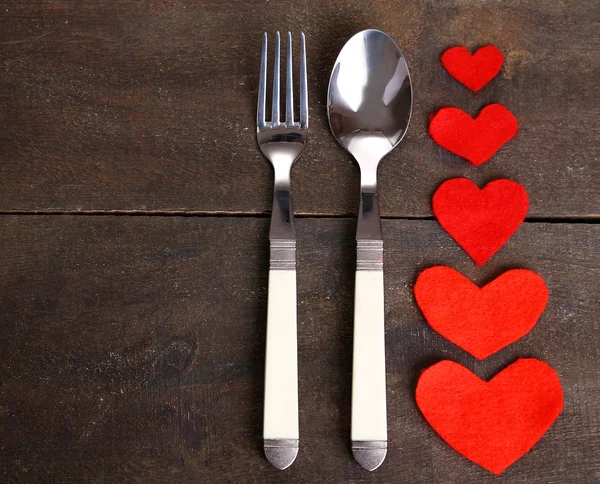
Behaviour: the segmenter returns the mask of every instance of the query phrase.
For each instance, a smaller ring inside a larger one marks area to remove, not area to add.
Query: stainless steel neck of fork
[[[293,213],[290,177],[291,166],[285,168],[283,173],[280,171],[284,168],[275,169],[275,175],[274,194],[269,239],[270,237],[270,270],[296,270],[296,236]]]
[[[375,167],[369,170],[361,165],[361,194],[356,236],[357,242],[357,270],[383,270],[383,241],[377,192],[376,176],[377,164]]]

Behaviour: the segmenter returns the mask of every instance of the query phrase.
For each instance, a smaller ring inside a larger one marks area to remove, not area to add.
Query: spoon
[[[391,37],[379,30],[365,30],[356,34],[345,44],[335,63],[330,80],[328,94],[328,114],[331,131],[336,139],[359,163],[361,175],[361,195],[357,229],[357,261],[355,287],[351,436],[353,457],[363,468],[372,471],[379,467],[385,458],[387,450],[386,381],[385,367],[383,245],[377,193],[377,168],[380,160],[400,142],[407,130],[412,110],[412,88],[408,68],[402,53]]]

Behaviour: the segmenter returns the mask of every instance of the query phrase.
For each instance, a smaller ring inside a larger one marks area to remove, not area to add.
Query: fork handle
[[[265,375],[264,416],[263,434],[265,455],[274,466],[280,469],[285,469],[294,461],[298,452],[299,436],[298,406],[297,362],[296,284],[296,270],[270,270],[269,275]]]
[[[297,456],[299,443],[297,360],[296,242],[292,203],[288,169],[282,173],[275,170],[275,186],[270,231],[270,264],[268,296],[265,373],[264,418],[263,426],[264,449],[267,459],[277,468],[284,469],[291,465]]]

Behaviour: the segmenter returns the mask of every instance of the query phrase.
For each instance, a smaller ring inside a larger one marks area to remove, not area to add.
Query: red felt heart
[[[416,401],[425,418],[433,428],[451,447],[464,456],[495,474],[500,474],[532,448],[551,426],[563,409],[563,394],[558,375],[547,363],[534,359],[520,359],[503,370],[486,383],[460,364],[446,360],[433,365],[421,374],[416,389]]]
[[[483,265],[510,237],[523,221],[528,209],[528,196],[523,186],[513,181],[504,179],[492,181],[482,191],[470,180],[462,178],[447,180],[438,188],[433,197],[432,204],[433,211],[440,224],[448,233],[473,259],[479,265]]]
[[[453,47],[445,51],[441,57],[441,61],[448,73],[464,85],[473,91],[477,92],[496,76],[501,69],[504,59],[503,55],[494,45],[488,45],[477,50],[473,55],[464,46]]]
[[[468,160],[478,167],[489,159],[506,143],[516,135],[518,128],[518,122],[514,115],[506,108],[500,104],[490,104],[483,108],[477,118],[473,119],[470,115],[455,107],[441,108],[431,119],[429,125],[429,132],[434,141],[446,149]]]
[[[482,288],[478,287],[456,270],[442,265],[426,269],[420,274],[414,287],[415,298],[430,326],[447,339],[479,359],[484,359],[527,334],[533,327],[546,306],[548,295],[548,290],[543,279],[532,271],[521,269],[509,270]]]

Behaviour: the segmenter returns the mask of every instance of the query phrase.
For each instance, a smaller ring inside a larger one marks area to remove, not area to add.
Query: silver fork
[[[300,106],[300,123],[294,122],[294,111],[292,73],[292,36],[288,31],[288,45],[286,77],[286,107],[285,122],[280,121],[279,73],[280,35],[276,33],[271,123],[265,121],[267,53],[267,33],[264,34],[263,40],[257,111],[257,140],[261,151],[274,167],[274,195],[270,229],[270,260],[265,369],[264,418],[263,435],[265,456],[276,468],[285,469],[293,463],[298,453],[299,439],[297,366],[296,283],[296,239],[291,198],[291,167],[306,148],[308,137],[308,104],[305,37],[301,33]]]

